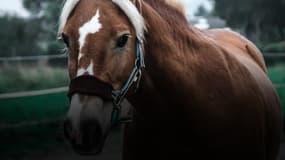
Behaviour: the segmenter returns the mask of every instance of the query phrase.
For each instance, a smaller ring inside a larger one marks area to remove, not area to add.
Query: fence
[[[58,54],[56,55],[48,55],[32,56],[23,56],[7,57],[0,57],[0,62],[5,62],[20,61],[29,61],[44,60],[60,59],[64,59],[67,58],[67,54]]]
[[[5,57],[0,57],[0,67],[10,67],[10,65],[19,66],[17,67],[26,66],[35,66],[37,65],[42,66],[46,65],[62,67],[66,67],[67,65],[67,54],[59,54],[55,55],[47,55],[31,56],[27,56]]]

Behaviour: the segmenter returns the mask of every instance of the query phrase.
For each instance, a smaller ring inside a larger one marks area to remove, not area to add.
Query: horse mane
[[[66,0],[62,9],[61,14],[59,20],[58,36],[61,36],[62,31],[63,33],[64,26],[65,26],[70,15],[79,2],[81,0]]]
[[[143,0],[147,3],[154,9],[162,18],[171,24],[173,23],[173,26],[177,26],[177,24],[181,25],[181,23],[186,24],[188,28],[188,23],[184,9],[182,5],[179,0]]]
[[[141,40],[145,39],[144,38],[144,32],[146,29],[144,21],[144,19],[135,5],[132,1],[128,0],[112,0],[126,15],[127,16],[134,27],[138,38]]]

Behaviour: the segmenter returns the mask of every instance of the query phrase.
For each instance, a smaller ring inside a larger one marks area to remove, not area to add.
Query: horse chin
[[[75,137],[71,138],[69,138],[69,141],[72,147],[75,152],[81,155],[97,155],[101,153],[104,147],[104,146],[106,139],[107,136],[103,132],[101,129],[97,129],[100,127],[93,127],[97,125],[90,125],[92,126],[87,125],[90,127],[83,127],[81,131]]]
[[[84,156],[98,155],[102,153],[103,147],[103,146],[99,148],[86,148],[88,147],[84,148],[78,148],[75,146],[73,146],[73,149],[76,153],[81,155]]]
[[[77,154],[89,156],[87,155],[100,155],[98,154],[102,153],[104,147],[105,141],[106,138],[101,138],[100,140],[98,137],[96,141],[92,140],[88,142],[83,142],[83,143],[79,145],[75,143],[73,143],[71,144],[73,149]]]

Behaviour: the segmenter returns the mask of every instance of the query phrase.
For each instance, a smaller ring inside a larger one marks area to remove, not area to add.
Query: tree
[[[50,54],[51,47],[54,50],[55,47],[62,46],[57,50],[59,51],[61,47],[63,46],[58,43],[60,42],[54,42],[56,41],[58,22],[58,17],[60,13],[61,8],[64,1],[65,0],[58,0],[54,1],[46,0],[37,1],[31,0],[23,0],[23,3],[24,7],[30,11],[31,15],[31,20],[34,21],[38,21],[41,29],[41,31],[39,34],[39,41],[41,44],[42,49],[46,52]],[[56,54],[59,52],[55,52],[52,54]]]
[[[285,14],[285,0],[238,0],[240,1],[232,0],[215,0],[214,14],[215,14],[226,20],[227,24],[231,27],[242,31],[252,40],[258,42],[262,42],[279,41],[284,40],[285,32],[284,34],[285,23],[283,15]]]
[[[204,17],[208,17],[209,15],[209,11],[202,5],[201,4],[198,8],[197,13],[196,11],[195,16]]]
[[[0,49],[1,47],[0,56],[2,57],[13,56],[32,55],[37,54],[37,53],[40,49],[40,48],[37,42],[38,33],[40,30],[39,26],[37,26],[38,21],[31,21],[27,19],[23,19],[15,16],[7,15],[3,15],[5,16],[0,17],[0,24],[1,28],[0,33],[0,37],[2,37],[0,40]]]

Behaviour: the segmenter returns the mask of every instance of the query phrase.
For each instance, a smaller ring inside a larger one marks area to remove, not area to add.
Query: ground
[[[33,151],[25,152],[25,154],[19,155],[12,155],[4,157],[0,157],[1,160],[120,160],[122,140],[121,130],[117,130],[113,132],[112,132],[106,142],[105,148],[102,154],[98,156],[81,156],[74,153],[67,143],[61,143],[61,145],[54,146],[53,148],[40,151]],[[281,144],[281,147],[279,160],[285,160],[285,142]]]

